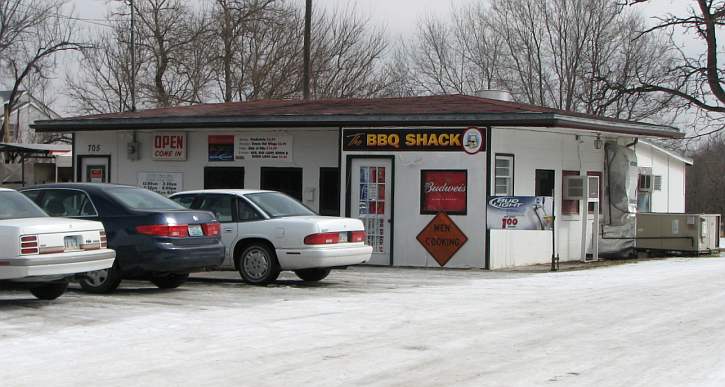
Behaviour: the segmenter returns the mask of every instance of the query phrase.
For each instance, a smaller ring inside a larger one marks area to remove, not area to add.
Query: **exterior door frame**
[[[108,164],[107,175],[107,183],[112,183],[111,176],[112,165],[111,162],[111,155],[77,155],[77,162],[75,166],[76,168],[76,182],[83,182],[83,173],[84,175],[83,161],[84,159],[97,158],[105,158]]]
[[[345,184],[345,217],[351,217],[351,195],[352,191],[351,182],[352,172],[351,168],[353,159],[384,159],[389,160],[391,164],[390,179],[390,193],[391,197],[390,204],[390,230],[389,234],[390,242],[389,261],[389,266],[394,266],[394,245],[395,213],[395,155],[346,155]]]

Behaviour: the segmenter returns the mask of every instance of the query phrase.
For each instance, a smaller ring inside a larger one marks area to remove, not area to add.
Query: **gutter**
[[[57,120],[39,120],[30,126],[38,132],[68,132],[130,130],[154,130],[165,129],[172,130],[234,128],[271,128],[275,127],[294,128],[329,127],[433,126],[497,126],[501,127],[514,126],[565,128],[604,132],[672,138],[681,138],[685,135],[675,128],[634,122],[587,118],[553,113],[447,113],[445,114],[413,114],[369,115],[347,114],[244,116],[189,116],[155,117],[65,119]]]

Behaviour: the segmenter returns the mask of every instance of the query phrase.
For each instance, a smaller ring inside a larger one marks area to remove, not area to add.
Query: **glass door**
[[[392,162],[388,159],[352,159],[351,168],[351,216],[362,220],[368,235],[367,243],[374,248],[369,264],[382,265],[387,265],[391,264],[390,255],[391,248],[390,243],[391,211],[391,172]]]

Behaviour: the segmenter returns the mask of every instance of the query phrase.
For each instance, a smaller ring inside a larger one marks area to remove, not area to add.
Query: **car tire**
[[[90,293],[101,294],[110,293],[117,289],[121,282],[121,278],[118,266],[115,263],[114,266],[110,268],[86,273],[79,279],[79,284],[83,290]]]
[[[320,281],[328,276],[331,270],[330,268],[313,268],[309,269],[296,270],[295,273],[299,278],[306,282],[313,282]]]
[[[150,281],[160,289],[173,289],[178,287],[188,280],[190,274],[186,273],[184,274],[166,273],[151,278]]]
[[[66,290],[68,286],[68,282],[66,280],[61,282],[54,282],[31,288],[30,291],[35,297],[41,300],[52,300],[56,299],[62,295]]]
[[[267,284],[276,280],[280,272],[280,268],[275,253],[266,244],[255,243],[244,248],[239,257],[238,264],[238,270],[243,280],[247,283],[257,285],[262,285]]]

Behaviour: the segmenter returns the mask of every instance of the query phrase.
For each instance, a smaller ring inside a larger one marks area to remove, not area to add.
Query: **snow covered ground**
[[[683,386],[724,386],[725,378],[725,258],[681,258],[636,263],[582,271],[551,273],[507,273],[474,271],[359,268],[335,272],[320,285],[304,285],[288,276],[277,285],[261,288],[240,284],[234,272],[221,275],[233,280],[193,282],[175,291],[161,291],[141,282],[127,282],[119,292],[106,297],[71,291],[55,302],[34,301],[20,291],[0,294],[0,383],[4,386],[132,386],[203,385],[226,386],[334,386],[345,385],[420,386]]]

